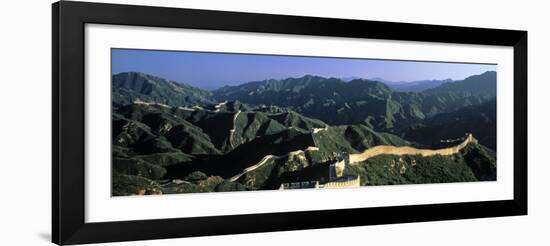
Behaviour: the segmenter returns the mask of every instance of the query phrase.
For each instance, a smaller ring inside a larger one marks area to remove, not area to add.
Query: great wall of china
[[[245,169],[240,173],[237,174],[229,179],[229,180],[233,182],[237,181],[240,177],[247,173],[252,171],[262,166],[272,160],[277,160],[282,158],[286,158],[296,156],[301,159],[305,159],[304,155],[304,152],[311,151],[316,151],[320,150],[316,147],[314,147],[310,146],[304,150],[299,150],[290,152],[286,154],[277,156],[278,155],[267,155],[262,158],[259,162]]]
[[[451,155],[459,153],[465,147],[470,143],[477,143],[477,139],[474,138],[472,134],[467,134],[467,137],[458,145],[446,148],[438,149],[419,149],[408,146],[399,147],[390,145],[379,145],[368,149],[361,153],[353,154],[348,154],[344,152],[347,157],[332,164],[331,168],[330,181],[320,185],[318,181],[310,181],[281,184],[281,189],[310,188],[332,189],[337,188],[360,187],[360,176],[355,176],[343,175],[343,171],[346,165],[354,165],[380,155],[420,155],[424,157],[438,155]],[[259,168],[272,161],[284,158],[297,157],[301,159],[305,159],[304,153],[310,151],[319,151],[318,147],[311,146],[303,150],[297,150],[281,155],[266,155],[258,162],[246,168],[241,172],[233,176],[228,180],[235,182],[244,175]],[[150,102],[145,102],[137,99],[132,103],[152,106],[171,107],[165,104]],[[320,132],[328,130],[328,125],[323,128],[314,128],[311,134],[316,134]],[[229,142],[233,148],[233,135],[236,128],[230,129]],[[239,109],[233,117],[233,125],[235,126],[236,120],[241,112]],[[215,106],[217,112],[227,102],[223,102]],[[179,107],[179,109],[190,110],[203,109],[196,106],[196,108]]]
[[[357,177],[348,180],[342,181],[338,181],[328,182],[321,186],[321,188],[328,189],[346,188],[355,187],[360,187],[360,178],[359,176],[355,176]]]
[[[398,147],[389,145],[381,145],[370,148],[361,153],[357,154],[350,154],[350,164],[353,165],[379,155],[421,155],[425,157],[427,156],[440,155],[451,155],[459,153],[460,151],[470,143],[477,143],[477,141],[472,134],[468,134],[468,135],[464,141],[458,145],[451,147],[440,149],[435,150],[431,149],[419,149],[412,147],[406,146],[402,147]]]
[[[477,141],[472,134],[467,134],[467,136],[462,143],[451,147],[440,149],[419,149],[408,146],[399,147],[390,145],[381,145],[370,148],[361,153],[355,154],[349,154],[347,162],[348,165],[354,165],[367,160],[370,158],[381,155],[420,155],[424,157],[438,155],[451,155],[459,153],[460,151],[470,143],[477,143]],[[307,149],[294,151],[280,156],[272,155],[265,156],[257,163],[248,167],[236,175],[230,178],[230,181],[235,182],[243,175],[260,167],[272,160],[275,160],[292,156],[297,156],[304,159],[303,155],[305,151],[319,151],[318,147],[309,146]],[[358,175],[357,177],[344,180],[340,180],[334,179],[324,184],[317,184],[315,188],[335,188],[358,187],[360,186],[360,179]],[[344,163],[343,159],[330,166],[338,173],[337,178],[342,176],[345,165],[342,167],[340,166]],[[287,189],[288,184],[281,184],[281,189]]]

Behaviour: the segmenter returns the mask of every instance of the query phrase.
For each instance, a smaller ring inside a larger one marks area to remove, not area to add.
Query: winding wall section
[[[420,155],[424,156],[443,155],[451,155],[459,153],[464,147],[470,143],[477,143],[477,141],[472,134],[468,134],[467,138],[463,142],[458,145],[451,147],[440,149],[435,150],[431,149],[419,149],[412,147],[406,146],[402,147],[398,147],[389,145],[381,145],[370,148],[361,153],[357,154],[350,154],[350,164],[355,164],[376,156],[385,154],[390,155]]]

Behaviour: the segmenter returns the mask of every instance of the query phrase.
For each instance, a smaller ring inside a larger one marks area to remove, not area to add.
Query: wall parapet
[[[328,182],[321,186],[320,188],[330,189],[335,188],[345,188],[356,187],[360,187],[360,178],[361,177],[357,176],[353,179],[344,181],[334,181]]]
[[[400,147],[389,145],[379,145],[368,149],[361,153],[357,154],[350,154],[350,163],[353,164],[364,161],[368,159],[376,156],[385,154],[392,155],[421,155],[425,157],[427,156],[440,155],[451,155],[459,153],[460,151],[470,143],[477,143],[477,141],[472,134],[468,134],[468,135],[463,142],[455,146],[450,147],[436,150],[432,149],[418,149],[413,147],[407,146]]]

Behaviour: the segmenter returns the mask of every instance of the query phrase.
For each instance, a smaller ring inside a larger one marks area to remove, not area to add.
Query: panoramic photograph
[[[497,65],[492,64],[326,57],[125,49],[111,49],[111,128],[112,132],[111,195],[118,196],[275,190],[280,191],[300,189],[332,189],[392,185],[496,181],[497,167],[496,157]]]

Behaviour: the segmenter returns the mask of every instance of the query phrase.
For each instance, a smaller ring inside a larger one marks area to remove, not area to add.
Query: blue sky
[[[269,79],[281,79],[291,77],[300,77],[307,74],[339,78],[355,76],[365,78],[373,78],[378,77],[391,81],[410,81],[440,79],[447,79],[460,80],[472,75],[478,74],[488,71],[496,71],[496,65],[455,63],[404,61],[363,59],[286,56],[257,55],[171,51],[131,50],[126,49],[112,49],[112,74],[133,71],[146,73],[205,89],[213,89],[228,85],[237,85],[248,82]]]

